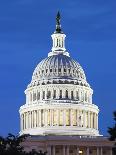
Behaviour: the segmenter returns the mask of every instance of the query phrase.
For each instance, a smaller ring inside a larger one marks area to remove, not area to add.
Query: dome
[[[98,126],[98,116],[99,110],[97,106],[93,103],[92,99],[93,91],[87,82],[85,74],[80,64],[70,57],[68,53],[65,48],[65,39],[66,35],[62,32],[60,23],[59,18],[59,14],[56,19],[58,20],[56,26],[56,31],[52,35],[53,45],[51,51],[48,53],[48,57],[44,59],[38,64],[33,73],[31,82],[30,83],[25,91],[26,99],[26,103],[20,107],[19,113],[20,111],[21,129],[20,134],[41,135],[84,135],[97,136],[99,135]]]
[[[57,80],[58,83],[58,80],[66,82],[70,81],[71,82],[77,83],[83,85],[81,84],[88,86],[87,81],[86,83],[86,78],[83,70],[79,63],[74,60],[70,57],[62,53],[59,54],[50,56],[44,59],[38,64],[33,73],[31,84],[36,84],[44,82],[52,81],[52,82]]]

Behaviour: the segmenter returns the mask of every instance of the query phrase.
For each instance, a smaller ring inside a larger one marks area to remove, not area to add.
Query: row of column
[[[28,102],[29,104],[33,101],[36,101],[46,99],[44,100],[49,99],[59,99],[61,98],[66,99],[70,99],[74,100],[73,99],[89,103],[92,103],[92,94],[87,91],[83,91],[79,90],[76,91],[60,89],[55,89],[57,90],[51,89],[53,90],[41,90],[40,92],[37,90],[33,92],[29,93],[28,92],[26,96],[27,100],[27,104]]]
[[[33,128],[47,126],[76,126],[80,127],[93,128],[98,130],[98,115],[96,113],[88,111],[73,109],[38,109],[40,110],[35,110],[26,112],[21,115],[21,130],[27,129],[29,128]]]
[[[75,155],[86,155],[84,154],[88,155],[91,155],[91,148],[88,147],[84,149],[81,149],[77,146],[75,150],[73,150],[75,153]],[[66,145],[68,146],[63,146],[61,151],[60,149],[59,151],[60,153],[58,154],[66,155],[70,155],[70,146]],[[56,146],[50,146],[46,149],[48,150],[48,155],[56,155],[57,154],[56,151]],[[103,148],[101,147],[97,147],[93,150],[97,153],[94,154],[99,155],[103,155]],[[111,147],[108,151],[109,153],[109,155],[112,155],[112,149]]]

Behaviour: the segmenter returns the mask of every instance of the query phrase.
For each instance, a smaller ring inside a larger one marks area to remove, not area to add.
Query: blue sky
[[[36,66],[42,59],[46,57],[48,53],[51,49],[52,44],[51,35],[55,29],[55,17],[58,10],[61,12],[62,19],[61,20],[63,30],[67,36],[66,41],[66,48],[70,53],[71,57],[75,58],[79,62],[83,68],[87,77],[87,79],[94,91],[93,99],[93,103],[97,104],[100,110],[99,119],[99,125],[100,133],[107,136],[107,127],[113,125],[112,113],[116,108],[116,0],[73,0],[74,1],[68,0],[41,0],[4,0],[0,2],[0,135],[6,135],[10,132],[16,134],[19,132],[19,112],[18,114],[19,107],[25,103],[25,98],[24,91],[28,83],[30,82],[33,71]]]

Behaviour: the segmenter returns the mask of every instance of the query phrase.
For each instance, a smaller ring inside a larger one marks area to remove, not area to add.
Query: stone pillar
[[[112,155],[112,147],[110,150],[110,155]]]
[[[90,112],[88,110],[88,128],[90,128]]]
[[[77,154],[75,155],[79,155],[79,147],[77,145]]]
[[[65,155],[65,146],[63,144],[63,155]]]
[[[52,155],[51,150],[51,146],[48,146],[47,149],[48,155]]]
[[[93,113],[91,111],[91,116],[90,114],[91,120],[91,128],[93,128]]]
[[[66,153],[66,155],[69,155],[69,146],[67,146]]]
[[[72,109],[70,109],[70,126],[73,126],[72,115]]]
[[[87,155],[89,155],[89,147],[87,147]]]
[[[29,110],[29,128],[31,128],[31,112]]]
[[[26,112],[26,129],[28,129],[28,112]]]
[[[78,120],[79,115],[78,117],[79,113],[78,115],[78,109],[77,111],[76,115],[77,114],[76,118],[77,124],[78,127],[79,125],[79,118]]]
[[[59,126],[59,109],[57,109],[57,126]]]
[[[101,146],[100,151],[100,155],[103,155],[103,150]]]
[[[48,122],[47,117],[47,112],[49,112],[45,109],[44,113],[45,115],[45,126],[49,125],[46,123]]]
[[[86,118],[86,111],[83,111],[83,127],[85,127],[85,122],[86,124],[85,120],[86,122],[85,118],[86,120],[85,116]]]
[[[63,113],[63,125],[66,126],[66,110],[64,108]]]
[[[97,146],[97,155],[99,155],[99,148]]]
[[[98,129],[98,113],[97,115],[97,131]]]
[[[55,155],[55,146],[53,146],[53,155]]]
[[[42,124],[41,117],[41,108],[39,111],[39,127],[41,127],[41,122]]]
[[[36,111],[34,109],[34,129],[36,126]]]

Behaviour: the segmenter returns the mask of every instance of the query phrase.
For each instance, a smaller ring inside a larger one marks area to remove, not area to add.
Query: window
[[[45,99],[45,91],[43,91],[43,99]]]
[[[53,94],[53,98],[56,98],[56,90],[54,90]]]
[[[51,92],[49,90],[47,93],[47,99],[51,98]]]
[[[66,90],[66,98],[68,98],[68,90]]]
[[[37,100],[36,99],[36,93],[33,93],[33,101]]]
[[[79,93],[80,92],[76,91],[76,99],[80,100],[79,99]]]
[[[40,98],[40,92],[37,92],[37,100],[41,99]]]
[[[58,71],[61,72],[61,68],[59,68]]]
[[[74,98],[73,93],[73,91],[71,91],[71,99],[73,99]]]
[[[52,69],[50,69],[50,72],[52,72]]]
[[[60,98],[62,98],[62,90],[60,90]]]
[[[64,67],[64,72],[66,72],[66,69]]]

